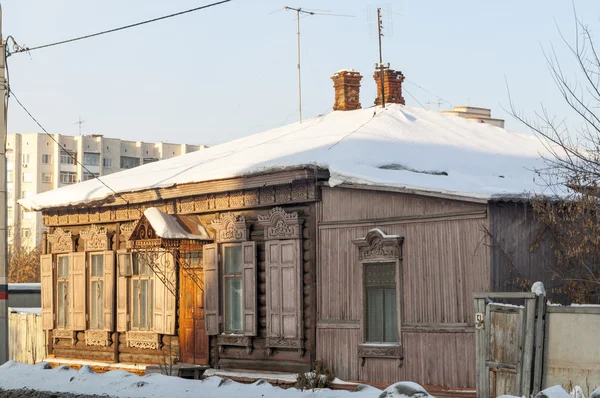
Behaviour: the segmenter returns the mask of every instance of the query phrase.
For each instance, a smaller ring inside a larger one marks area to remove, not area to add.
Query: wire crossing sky
[[[78,134],[78,118],[85,119],[82,134],[98,134],[132,140],[184,142],[195,144],[215,144],[297,121],[297,67],[295,14],[275,11],[285,6],[327,10],[335,14],[352,15],[356,18],[332,18],[316,15],[302,18],[302,103],[304,119],[330,111],[334,102],[331,77],[338,69],[353,68],[362,73],[361,106],[371,107],[375,99],[374,63],[378,61],[377,40],[371,36],[368,18],[377,4],[364,1],[304,0],[294,3],[279,0],[237,1],[81,41],[9,57],[11,86],[50,133]],[[451,3],[438,0],[392,1],[393,31],[383,37],[383,61],[406,74],[407,105],[437,110],[439,100],[443,110],[451,107],[448,103],[492,108],[492,116],[507,119],[507,129],[528,132],[501,108],[509,108],[505,77],[517,109],[531,115],[543,105],[559,117],[571,116],[547,70],[542,50],[553,44],[569,76],[578,70],[558,34],[557,26],[569,40],[574,40],[573,4],[560,0],[506,0],[498,3],[467,0]],[[183,0],[173,3],[150,0],[92,0],[84,2],[73,0],[11,0],[3,2],[4,36],[12,35],[20,45],[32,47],[129,25],[205,5],[211,1]],[[39,132],[39,127],[18,107],[9,108],[9,133]],[[599,4],[594,0],[574,0],[578,14],[597,32]]]

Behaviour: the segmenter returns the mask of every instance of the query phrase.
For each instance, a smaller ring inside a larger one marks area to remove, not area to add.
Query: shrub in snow
[[[311,372],[301,373],[296,376],[296,383],[295,387],[302,391],[308,389],[312,390],[320,388],[327,388],[331,383],[334,379],[333,373],[319,360],[314,362],[312,367],[313,369]]]
[[[411,382],[399,382],[390,386],[383,391],[379,397],[380,398],[429,398],[429,397],[433,398],[423,387],[418,384]]]

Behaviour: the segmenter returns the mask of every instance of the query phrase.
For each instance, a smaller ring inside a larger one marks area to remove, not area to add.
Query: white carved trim
[[[298,217],[298,212],[288,213],[280,207],[275,207],[266,215],[260,215],[258,218],[258,224],[264,228],[265,239],[268,240],[299,239],[301,236],[300,226],[302,222]]]
[[[48,233],[48,240],[51,244],[52,249],[52,253],[60,253],[73,252],[75,248],[74,240],[71,231],[66,231],[61,228],[56,228],[53,233]]]
[[[222,243],[227,242],[236,242],[247,241],[249,236],[248,227],[244,216],[237,216],[231,212],[221,215],[221,217],[216,219],[211,222],[211,226],[216,232],[215,240],[218,242]]]
[[[85,333],[85,342],[87,346],[109,346],[110,342],[110,334],[108,331],[104,331],[86,330]]]
[[[100,227],[94,224],[92,224],[89,228],[82,230],[80,234],[80,238],[84,241],[84,251],[89,251],[110,250],[110,245],[108,233],[105,227]]]
[[[131,348],[154,349],[158,349],[160,346],[160,335],[155,333],[147,332],[128,331],[126,334],[127,340],[127,346]]]
[[[402,258],[402,254],[401,249],[404,238],[397,235],[388,235],[379,229],[371,229],[364,238],[353,240],[353,242],[359,249],[359,259],[362,260],[378,259],[395,261]]]
[[[76,332],[72,330],[62,329],[54,329],[52,332],[52,336],[54,343],[56,343],[58,339],[70,339],[72,345],[75,345],[76,339]]]

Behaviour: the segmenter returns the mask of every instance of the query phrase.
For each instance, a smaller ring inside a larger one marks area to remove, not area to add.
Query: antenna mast
[[[80,115],[79,117],[79,121],[74,123],[74,124],[78,124],[79,126],[79,136],[81,136],[81,132],[82,124],[86,122],[83,119],[82,121]]]
[[[331,14],[317,13],[313,11],[320,11],[327,12],[329,11],[325,10],[310,10],[299,8],[301,7],[296,8],[285,6],[284,9],[287,10],[291,10],[296,12],[297,20],[297,53],[298,87],[298,100],[299,122],[301,125],[302,121],[302,105],[301,82],[301,60],[300,37],[300,14],[315,15],[335,16],[342,17],[354,17],[351,15],[335,14]]]
[[[381,88],[381,92],[382,108],[385,108],[385,97],[384,76],[384,66],[382,56],[382,43],[381,39],[383,35],[382,32],[382,27],[383,29],[381,18],[381,8],[377,8],[378,28],[379,55],[380,60],[378,68],[380,69]]]

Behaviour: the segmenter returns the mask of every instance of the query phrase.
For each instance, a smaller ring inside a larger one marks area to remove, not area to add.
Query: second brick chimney
[[[389,69],[384,69],[384,77],[383,81],[385,98],[385,103],[396,103],[404,105],[405,101],[402,95],[402,84],[405,78],[402,72]],[[374,72],[373,76],[377,86],[377,97],[375,101],[375,105],[381,105],[381,73],[379,70]]]
[[[334,110],[347,111],[361,109],[361,106],[359,98],[361,76],[360,73],[350,69],[337,71],[331,78],[334,82],[335,96],[335,102],[333,108]]]

